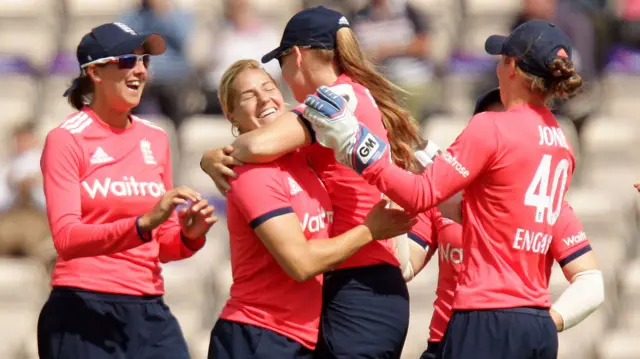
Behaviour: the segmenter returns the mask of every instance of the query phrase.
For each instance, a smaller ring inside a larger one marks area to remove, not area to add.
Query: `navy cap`
[[[567,34],[553,24],[549,22],[541,20],[532,20],[519,25],[509,36],[493,35],[488,38],[485,43],[485,48],[486,52],[492,55],[503,55],[517,58],[517,66],[527,73],[540,77],[547,78],[551,76],[548,67],[556,57],[564,57],[571,58],[572,52],[572,44]]]
[[[158,55],[164,53],[166,49],[166,43],[164,39],[161,35],[156,33],[144,34],[139,34],[128,26],[122,23],[115,22],[101,25],[93,29],[82,38],[77,48],[76,56],[81,69],[106,58],[132,54],[141,46],[145,46],[145,53],[152,55]],[[70,88],[66,90],[63,96],[67,96],[77,85],[77,81],[74,81]]]
[[[495,88],[490,90],[482,95],[477,99],[473,113],[473,115],[486,111],[488,107],[494,104],[501,103],[500,88]]]
[[[262,63],[266,63],[281,56],[283,52],[295,46],[325,49],[331,50],[336,48],[336,34],[339,29],[343,27],[349,27],[350,25],[346,17],[339,12],[320,6],[302,10],[293,16],[286,25],[279,47],[273,50],[262,57]]]

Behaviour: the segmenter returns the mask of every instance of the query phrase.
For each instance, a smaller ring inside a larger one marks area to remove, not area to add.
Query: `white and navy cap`
[[[279,47],[271,51],[262,57],[262,63],[266,63],[281,56],[283,52],[295,46],[332,50],[336,48],[336,35],[338,30],[344,27],[350,27],[350,24],[344,15],[337,11],[332,10],[322,6],[318,6],[312,8],[304,9],[293,16],[288,22],[285,28]]]
[[[142,46],[145,48],[145,53],[151,55],[159,55],[165,52],[166,48],[166,42],[160,34],[155,33],[143,34],[139,34],[131,28],[123,23],[116,22],[101,25],[93,29],[82,38],[77,48],[76,56],[81,69],[91,63],[104,58],[133,54],[135,50]],[[67,96],[70,92],[78,83],[74,82],[71,87],[65,92],[64,96]]]

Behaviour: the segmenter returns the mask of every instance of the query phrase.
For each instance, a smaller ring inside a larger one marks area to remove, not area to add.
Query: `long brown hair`
[[[376,102],[382,115],[382,121],[387,130],[393,159],[398,166],[408,170],[416,169],[418,165],[414,157],[414,152],[417,148],[421,148],[424,142],[420,135],[419,128],[416,121],[408,111],[398,106],[395,92],[406,94],[406,92],[378,73],[364,55],[354,32],[349,28],[344,27],[337,32],[336,39],[337,46],[335,50],[316,50],[321,57],[327,60],[335,60],[340,71],[351,77],[355,81],[368,89]]]

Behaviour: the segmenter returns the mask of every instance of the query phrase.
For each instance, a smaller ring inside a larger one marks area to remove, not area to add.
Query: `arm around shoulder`
[[[270,162],[296,149],[312,143],[312,136],[308,127],[300,116],[291,110],[281,115],[278,119],[271,123],[260,128],[241,135],[232,144],[234,150],[231,155],[238,160],[247,163],[265,163]]]

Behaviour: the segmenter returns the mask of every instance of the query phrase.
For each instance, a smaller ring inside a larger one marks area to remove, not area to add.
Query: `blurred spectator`
[[[623,45],[635,50],[640,50],[640,0],[625,0],[622,5],[622,9],[621,20],[619,30],[619,42]]]
[[[47,218],[44,212],[45,204],[40,167],[40,158],[42,150],[38,145],[33,123],[27,123],[16,127],[13,136],[13,150],[9,158],[0,169],[0,200],[2,204],[2,214],[0,214],[0,256],[25,256],[37,258],[48,264],[55,256],[55,252],[48,238],[49,230]]]
[[[426,114],[434,110],[436,98],[434,67],[428,62],[429,44],[428,29],[425,16],[405,0],[370,0],[367,6],[354,14],[351,20],[353,29],[356,33],[363,49],[375,63],[383,66],[382,70],[387,77],[410,94],[405,105],[418,120],[422,120]]]
[[[133,112],[138,114],[153,113],[155,108],[159,109],[161,113],[168,117],[179,127],[186,115],[185,100],[186,94],[197,89],[192,80],[192,70],[185,53],[188,37],[191,33],[194,17],[189,13],[174,7],[169,0],[142,0],[138,9],[123,15],[120,21],[128,25],[139,33],[159,33],[166,39],[167,48],[165,53],[152,59],[150,67],[150,76],[143,95],[141,103]]]
[[[250,0],[225,0],[225,17],[223,23],[216,31],[216,43],[211,46],[211,61],[206,80],[207,108],[205,112],[211,114],[223,114],[217,96],[217,90],[223,73],[233,63],[242,58],[260,61],[262,56],[278,46],[280,42],[282,30],[273,26],[259,16],[254,9]],[[263,65],[276,81],[280,80],[281,74],[280,69],[276,60]]]

